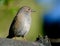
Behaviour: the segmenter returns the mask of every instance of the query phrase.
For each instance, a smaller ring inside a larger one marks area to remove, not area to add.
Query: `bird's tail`
[[[10,38],[10,39],[14,37],[15,36],[11,36],[9,35],[5,38]]]

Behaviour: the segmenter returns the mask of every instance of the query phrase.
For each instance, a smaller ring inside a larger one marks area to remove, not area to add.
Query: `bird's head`
[[[24,14],[31,14],[32,12],[36,12],[34,11],[29,7],[28,6],[24,6],[20,8],[20,12]]]

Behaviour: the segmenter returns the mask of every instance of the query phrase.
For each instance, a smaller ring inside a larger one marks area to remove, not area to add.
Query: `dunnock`
[[[33,12],[31,8],[27,6],[22,6],[24,7],[21,7],[17,13],[17,14],[14,19],[10,27],[9,32],[9,36],[8,34],[7,38],[20,37],[24,37],[24,35],[25,35],[29,32],[31,24],[31,13]]]

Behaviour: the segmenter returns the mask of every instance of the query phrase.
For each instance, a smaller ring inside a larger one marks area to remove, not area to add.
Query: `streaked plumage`
[[[31,23],[31,13],[32,11],[30,7],[24,6],[25,7],[21,7],[19,10],[12,23],[9,30],[9,36],[8,34],[7,38],[12,38],[16,36],[17,37],[21,37],[19,36],[24,37],[24,35],[26,35],[29,31]]]

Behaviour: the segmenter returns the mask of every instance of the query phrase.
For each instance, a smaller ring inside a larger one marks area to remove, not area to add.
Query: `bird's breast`
[[[15,31],[16,33],[15,33],[16,35],[24,35],[24,34],[27,34],[29,31],[30,30],[30,26],[31,26],[31,17],[30,16],[26,17],[26,16],[20,16],[20,17],[18,17],[19,19],[17,19],[18,21],[16,23],[17,26],[16,26],[16,30]],[[22,17],[20,18],[20,17]],[[17,23],[18,22],[18,23]]]
[[[26,31],[29,31],[31,23],[31,17],[29,16],[30,17],[25,17],[23,22],[24,24],[24,31],[26,28]]]

